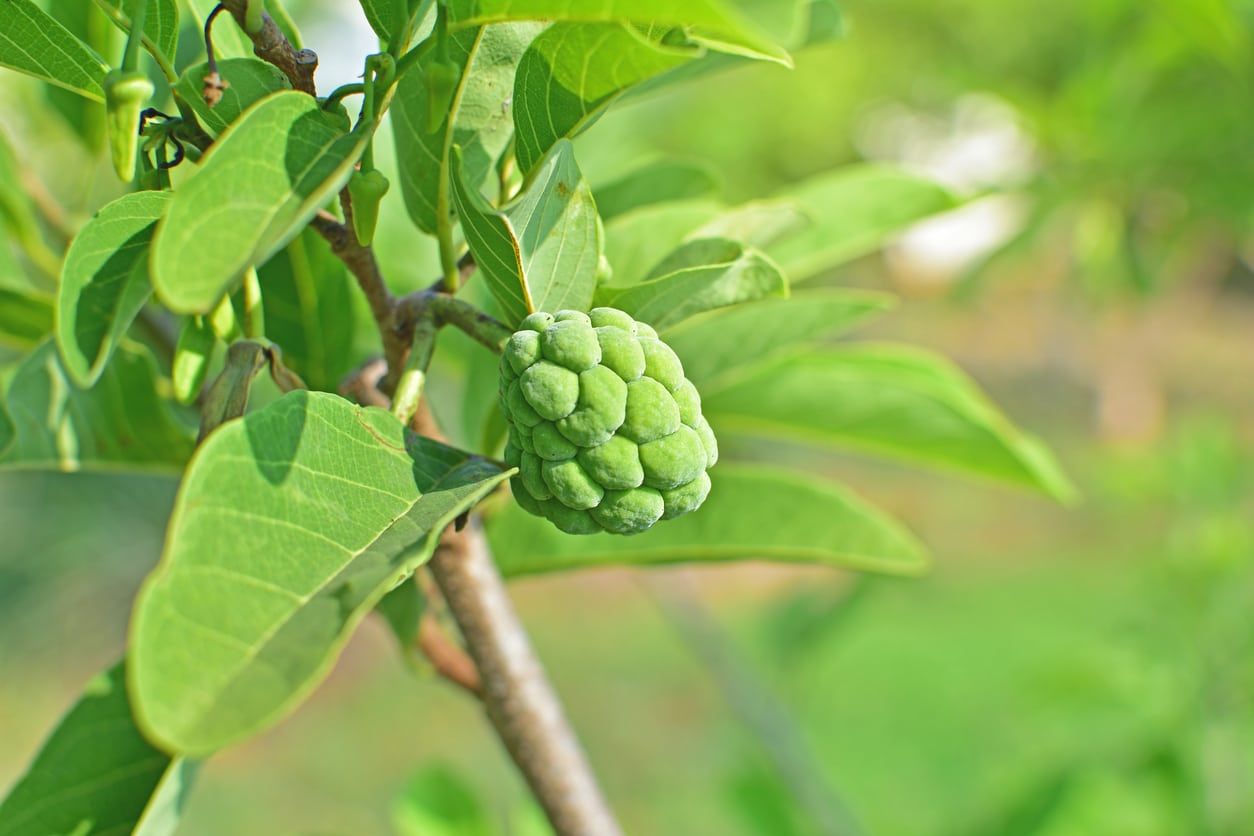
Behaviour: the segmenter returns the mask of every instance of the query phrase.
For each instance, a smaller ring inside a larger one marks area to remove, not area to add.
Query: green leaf
[[[170,64],[174,63],[177,57],[179,33],[179,10],[177,0],[148,0],[144,24],[144,33]],[[98,0],[126,16],[129,25],[129,9],[131,5],[129,0]]]
[[[770,297],[787,297],[787,281],[776,265],[760,252],[729,239],[695,239],[686,244],[657,266],[649,280],[624,288],[613,286],[599,288],[596,295],[597,304],[616,307],[659,328],[675,324],[691,316],[713,309]]]
[[[955,365],[929,352],[900,345],[851,345],[803,352],[764,362],[718,387],[703,391],[703,411],[717,430],[729,429],[758,435],[850,448],[1035,487],[1059,499],[1068,499],[1074,491],[1052,456],[1038,440],[1017,430]]]
[[[689,200],[680,202],[647,205],[621,215],[606,224],[606,257],[613,270],[612,278],[605,284],[620,286],[635,284],[645,279],[656,265],[678,248],[692,231],[716,218],[725,210],[719,203],[708,200]]]
[[[197,451],[177,496],[160,565],[146,582],[137,601],[131,631],[131,686],[141,727],[165,748],[190,753],[206,753],[268,727],[293,709],[324,677],[357,624],[387,592],[429,558],[442,529],[510,475],[489,462],[407,433],[395,418],[382,410],[359,408],[332,394],[299,391],[216,430]]]
[[[719,179],[712,169],[703,164],[664,159],[638,167],[619,179],[593,190],[602,220],[607,221],[641,207],[714,196],[720,188]]]
[[[0,287],[0,343],[17,348],[29,348],[42,340],[52,331],[54,318],[52,299],[36,291],[26,292]]]
[[[786,51],[771,42],[733,8],[718,0],[685,0],[681,4],[670,0],[601,0],[597,2],[572,2],[568,0],[449,0],[450,20],[457,26],[479,25],[508,20],[551,20],[557,22],[618,22],[660,27],[685,27],[694,40],[728,52],[775,61],[791,67],[791,60]]]
[[[3,0],[0,4],[0,66],[11,68],[72,91],[95,101],[104,102],[102,82],[108,67],[98,54],[30,0]]]
[[[496,180],[495,164],[514,136],[509,107],[517,65],[530,42],[543,27],[527,23],[496,25],[454,33],[448,41],[448,58],[461,74],[449,116],[434,132],[427,132],[428,96],[425,75],[437,56],[433,49],[420,56],[416,66],[400,78],[391,108],[400,187],[408,212],[418,229],[435,235],[440,214],[452,215],[449,177],[451,150],[455,144],[462,149],[461,177],[476,191]]]
[[[170,192],[144,191],[123,196],[102,208],[82,229],[74,239],[64,260],[57,302],[57,340],[65,369],[78,386],[88,388],[98,380],[113,350],[151,295],[148,268],[149,248],[157,221],[169,209]]]
[[[196,764],[164,754],[146,741],[134,724],[125,686],[123,664],[117,664],[88,683],[78,702],[65,715],[45,743],[26,772],[0,806],[0,836],[45,836],[49,834],[133,833],[142,836],[166,836],[173,833],[196,771]]]
[[[333,254],[330,247],[320,235],[307,228],[259,270],[266,310],[266,334],[282,348],[284,362],[314,389],[335,391],[356,360],[353,350],[354,318],[350,315],[354,286],[342,261]]]
[[[754,201],[725,209],[688,234],[687,239],[718,237],[727,238],[756,247],[765,248],[808,225],[808,218],[796,204],[786,200],[774,200]]]
[[[204,62],[188,68],[179,79],[176,89],[194,112],[201,124],[211,136],[217,137],[248,108],[269,94],[291,88],[290,82],[282,71],[270,64],[255,58],[233,58],[218,61],[219,74],[227,85],[220,101],[211,108],[203,99],[203,81],[209,67]]]
[[[410,7],[409,0],[358,0],[371,27],[380,40],[386,43],[390,41],[398,29],[398,23],[410,14]]]
[[[85,97],[78,92],[55,85],[46,85],[40,91],[41,105],[50,108],[89,153],[96,154],[104,150],[106,139],[106,110],[101,101]],[[104,56],[113,52],[115,30],[105,13],[92,2],[65,2],[54,4],[36,0],[42,8],[51,9],[58,22],[97,55]]]
[[[191,452],[192,442],[189,430],[174,420],[157,390],[157,369],[151,356],[144,347],[124,342],[95,386],[86,392],[73,386],[50,340],[36,349],[10,376],[4,396],[15,431],[14,443],[0,459],[0,469],[117,470],[170,472],[179,471]]]
[[[375,606],[375,611],[385,620],[397,642],[402,655],[408,660],[413,659],[420,652],[417,646],[420,623],[426,607],[426,602],[422,592],[412,579],[407,579],[383,596]]]
[[[476,190],[459,177],[454,177],[457,206],[468,243],[487,284],[511,325],[536,310],[589,309],[592,301],[601,249],[601,228],[590,189],[576,163],[570,141],[560,139],[542,162],[524,191],[506,207],[496,211]],[[454,169],[460,171],[460,154],[455,154]]]
[[[711,562],[746,559],[819,564],[892,574],[917,574],[927,567],[928,558],[922,546],[893,520],[835,484],[812,476],[768,468],[721,463],[711,471],[713,486],[707,501],[698,512],[659,524],[645,533],[628,537],[600,534],[581,537],[567,537],[547,522],[511,504],[489,520],[488,533],[496,561],[504,574],[515,575],[617,564],[642,565],[681,562]]]
[[[215,19],[212,31],[212,36],[215,54],[219,61],[229,58],[250,57],[254,55],[252,43],[244,31],[236,24],[230,12],[225,12]],[[207,17],[218,4],[218,0],[186,0],[198,31],[203,32],[204,23]]]
[[[886,166],[868,164],[847,167],[795,185],[778,195],[797,204],[809,218],[810,224],[798,233],[769,246],[767,250],[795,283],[874,251],[891,236],[923,218],[957,206],[954,196],[933,181]]]
[[[334,116],[322,111],[314,98],[296,91],[278,91],[246,111],[212,147],[193,176],[177,190],[167,215],[158,227],[152,254],[152,278],[157,295],[174,311],[184,313],[208,313],[249,267],[264,262],[299,233],[320,207],[345,185],[372,132],[362,127],[345,135]]]
[[[689,61],[697,54],[693,49],[666,47],[634,26],[617,23],[557,23],[548,28],[533,41],[520,61],[514,85],[515,154],[521,171],[526,175],[559,138],[576,136],[595,121],[624,90]]]
[[[776,356],[798,345],[825,339],[844,331],[870,315],[890,309],[896,302],[892,295],[871,291],[840,289],[826,289],[793,294],[789,299],[768,299],[695,317],[665,331],[663,337],[681,358],[686,376],[702,391],[713,390],[721,382],[745,368]]]

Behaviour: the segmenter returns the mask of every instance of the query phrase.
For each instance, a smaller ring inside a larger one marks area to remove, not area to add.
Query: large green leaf
[[[131,833],[141,836],[168,836],[173,833],[196,771],[196,764],[162,753],[145,740],[135,724],[126,691],[123,664],[117,664],[88,683],[80,699],[63,718],[0,807],[0,836],[47,836],[51,834],[88,834]]]
[[[767,252],[779,262],[794,283],[877,250],[891,236],[923,218],[952,208],[957,204],[954,196],[933,181],[887,166],[868,164],[843,168],[795,185],[777,195],[798,205],[810,221],[806,227],[768,247]]]
[[[192,753],[209,752],[271,725],[292,709],[323,679],[355,626],[385,594],[429,557],[441,530],[509,475],[489,462],[407,433],[397,419],[382,410],[356,407],[335,395],[300,391],[286,395],[264,409],[222,426],[207,439],[192,461],[177,498],[161,563],[144,585],[136,605],[131,634],[131,686],[142,728],[166,748]]]
[[[450,18],[458,26],[478,25],[508,20],[549,20],[559,22],[613,22],[687,28],[693,39],[720,50],[771,60],[790,65],[791,61],[786,51],[772,43],[734,8],[718,0],[599,0],[595,2],[572,2],[568,0],[449,0]]]
[[[0,285],[0,344],[21,348],[28,348],[43,340],[52,330],[54,318],[52,299],[44,294],[34,291],[9,290]]]
[[[168,213],[158,227],[152,254],[152,279],[158,296],[175,312],[208,313],[249,267],[265,261],[297,235],[319,208],[344,186],[371,135],[369,124],[346,134],[339,122],[308,95],[294,91],[282,91],[265,98],[245,112],[214,144],[195,173],[175,194]]]
[[[37,348],[10,376],[4,395],[16,435],[10,448],[0,459],[0,469],[119,470],[178,471],[191,453],[191,432],[174,420],[156,388],[156,366],[150,354],[141,346],[123,343],[94,387],[86,391],[77,389],[62,366],[56,347],[49,341]]]
[[[659,261],[687,240],[702,237],[724,237],[760,247],[780,265],[793,284],[882,247],[887,239],[919,220],[954,207],[956,198],[932,181],[883,165],[859,165],[842,168],[790,187],[770,199],[728,208],[712,201],[691,199],[642,206],[621,214],[606,224],[606,254],[614,270],[611,285],[632,284],[654,270]]]
[[[101,100],[84,97],[80,92],[49,84],[40,90],[41,105],[50,108],[90,153],[97,154],[103,150],[106,142],[106,110]],[[115,53],[115,32],[106,15],[95,3],[78,1],[53,4],[40,0],[35,0],[42,7],[50,10],[59,23],[97,55],[106,56]]]
[[[515,154],[521,171],[528,172],[558,139],[575,136],[595,121],[620,94],[635,85],[691,60],[697,54],[690,48],[666,47],[632,25],[616,23],[558,23],[548,28],[531,43],[519,64],[514,85]]]
[[[581,537],[565,536],[545,520],[530,515],[512,504],[491,518],[488,531],[495,558],[503,573],[514,575],[616,564],[638,565],[681,562],[710,562],[747,559],[810,563],[894,574],[915,574],[925,569],[929,558],[916,540],[893,520],[835,484],[811,476],[769,468],[720,463],[711,472],[713,487],[704,505],[694,513],[659,524],[643,534],[627,537],[604,534]]]
[[[217,137],[248,108],[269,94],[291,88],[287,75],[273,65],[255,58],[232,58],[218,61],[218,72],[227,85],[220,100],[211,108],[203,99],[203,81],[208,69],[207,64],[197,64],[184,71],[177,84],[177,90],[195,113],[201,124],[211,136]]]
[[[410,12],[410,0],[358,0],[367,19],[375,33],[385,43],[390,41],[397,31],[398,25]],[[413,0],[416,6],[418,0]]]
[[[854,345],[802,352],[767,361],[703,393],[703,410],[715,428],[857,449],[1031,486],[1065,500],[1073,491],[1055,460],[1038,440],[1017,430],[955,365],[927,351],[896,345]]]
[[[735,5],[768,37],[792,51],[841,36],[843,32],[843,21],[835,0],[735,0]],[[719,72],[742,66],[746,63],[745,57],[725,52],[709,52],[702,57],[643,83],[627,95],[649,94],[662,87],[697,79]]]
[[[599,288],[596,294],[597,304],[616,307],[660,328],[676,324],[691,316],[713,309],[771,297],[787,296],[787,281],[776,265],[760,252],[727,239],[707,238],[693,240],[682,247],[656,267],[651,278],[638,284],[623,288],[612,286]]]
[[[461,177],[476,191],[495,178],[495,165],[513,136],[510,102],[517,65],[528,45],[542,28],[535,23],[495,25],[458,32],[449,37],[448,56],[460,74],[449,117],[428,131],[429,98],[425,75],[437,56],[433,50],[421,55],[416,66],[399,80],[391,109],[400,187],[409,214],[419,229],[435,235],[440,214],[452,215],[449,170],[452,146],[460,146],[462,157]]]
[[[601,249],[601,228],[590,189],[576,163],[570,141],[560,140],[543,160],[522,194],[500,211],[490,206],[472,185],[455,176],[455,194],[465,236],[486,283],[512,325],[532,311],[569,308],[585,310],[591,306]]]
[[[0,65],[31,75],[97,101],[104,101],[103,80],[108,68],[100,56],[31,0],[3,0],[0,4]]]
[[[354,286],[342,261],[334,255],[325,240],[312,230],[305,230],[259,270],[265,305],[266,335],[281,348],[284,363],[303,378],[312,389],[335,391],[354,363],[353,342],[355,318],[351,315]]]
[[[597,206],[602,219],[607,222],[620,215],[648,206],[713,196],[719,190],[720,182],[714,171],[706,165],[670,159],[662,159],[638,167],[612,182],[593,188]]]
[[[147,0],[147,8],[144,23],[144,33],[170,64],[174,63],[177,57],[179,32],[179,10],[177,0]],[[131,3],[127,0],[96,0],[120,12],[129,25],[128,13]]]
[[[872,291],[841,289],[826,289],[793,294],[789,299],[768,299],[695,317],[665,331],[663,337],[681,358],[686,375],[701,391],[712,390],[722,381],[739,373],[746,367],[759,363],[797,345],[830,337],[847,329],[864,318],[892,307],[896,299],[890,295]]]
[[[717,217],[724,210],[720,203],[710,200],[686,200],[675,202],[644,206],[616,217],[605,226],[605,255],[613,271],[606,284],[622,286],[636,283],[647,277],[653,268],[676,249],[693,230]]]
[[[79,387],[90,387],[98,379],[116,344],[123,336],[151,294],[148,267],[149,246],[158,220],[170,206],[170,192],[144,191],[123,196],[102,208],[82,229],[74,239],[64,261],[58,295],[57,340],[65,369]]]

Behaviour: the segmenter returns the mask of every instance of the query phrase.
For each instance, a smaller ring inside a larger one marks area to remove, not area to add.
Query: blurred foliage
[[[1254,129],[1254,5],[1247,0],[1041,0],[1011,4],[974,0],[850,0],[842,5],[848,21],[847,39],[803,52],[793,95],[773,95],[778,73],[745,71],[718,80],[686,99],[650,104],[666,116],[655,119],[624,113],[608,117],[631,143],[712,157],[721,171],[738,171],[737,194],[760,193],[861,154],[914,163],[973,194],[1003,190],[1024,200],[1016,231],[965,279],[968,285],[989,277],[991,264],[1030,266],[1063,258],[1085,293],[1098,302],[1146,291],[1197,272],[1198,261],[1215,260],[1218,277],[1249,275],[1238,259],[1254,227],[1254,157],[1247,148]],[[716,121],[726,126],[710,143],[700,127]],[[725,107],[732,98],[754,106]]]

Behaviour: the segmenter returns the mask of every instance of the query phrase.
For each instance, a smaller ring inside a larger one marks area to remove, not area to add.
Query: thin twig
[[[220,76],[212,36],[213,26],[217,18],[226,8],[221,4],[217,4],[206,17],[203,29],[203,37],[206,53],[206,72],[203,79],[202,97],[206,105],[213,109],[220,101],[227,85]]]
[[[479,527],[473,522],[459,533],[452,528],[445,530],[430,567],[458,625],[483,682],[482,696],[487,716],[559,835],[612,836],[621,832],[599,788],[584,753],[507,594]]]
[[[417,642],[419,648],[429,661],[437,674],[477,698],[482,698],[482,684],[478,670],[473,661],[462,648],[455,644],[444,631],[435,616],[429,612],[422,615],[419,624]]]
[[[347,223],[342,223],[326,212],[319,212],[310,224],[330,244],[332,251],[346,266],[357,281],[367,300],[373,317],[378,325],[389,369],[398,374],[404,366],[409,350],[409,335],[397,327],[396,302],[384,280],[372,248],[360,245],[352,229],[350,216]],[[383,386],[385,392],[389,391],[396,381],[384,381]],[[344,202],[345,210],[351,213],[351,199]]]
[[[22,187],[41,216],[62,243],[70,241],[77,232],[75,226],[69,219],[65,209],[30,168],[23,168],[19,174]]]
[[[483,680],[482,697],[487,715],[559,836],[615,836],[622,833],[602,794],[591,767],[507,593],[479,526],[473,521],[460,531],[453,527],[446,529],[428,566]],[[430,437],[442,438],[431,412],[424,404],[415,421],[419,430]]]

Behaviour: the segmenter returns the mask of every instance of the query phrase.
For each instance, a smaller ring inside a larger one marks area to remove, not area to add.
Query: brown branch
[[[313,76],[318,66],[318,57],[313,51],[306,49],[297,50],[290,42],[279,27],[268,14],[262,13],[262,25],[258,31],[250,33],[245,25],[247,0],[222,0],[221,4],[232,16],[237,24],[253,42],[254,52],[257,56],[280,69],[290,80],[295,89],[313,96],[317,95]]]
[[[385,393],[390,393],[395,384],[396,377],[404,367],[409,350],[409,335],[403,319],[397,315],[397,301],[386,285],[372,248],[359,243],[352,229],[351,202],[346,189],[340,194],[347,223],[341,223],[328,213],[321,211],[311,220],[311,225],[330,245],[333,253],[345,264],[363,291],[379,330],[388,367],[387,373],[380,385]]]
[[[478,669],[463,649],[451,641],[433,614],[426,612],[420,620],[417,641],[419,649],[427,658],[437,674],[478,698],[482,698],[482,685]]]
[[[621,831],[602,794],[589,763],[507,593],[479,526],[473,522],[460,531],[451,526],[445,530],[428,566],[460,630],[482,680],[482,699],[489,719],[559,836],[617,836]],[[424,435],[441,438],[429,409],[420,409],[415,424]]]
[[[559,835],[613,836],[622,833],[607,805],[578,740],[515,611],[477,525],[473,523],[459,532],[451,527],[444,532],[430,567],[455,619],[483,681],[482,696],[487,716]]]
[[[500,353],[503,345],[513,332],[511,328],[470,303],[434,287],[413,293],[396,300],[395,316],[401,330],[407,333],[411,330],[413,324],[426,315],[432,316],[437,326],[452,325],[495,353]]]

